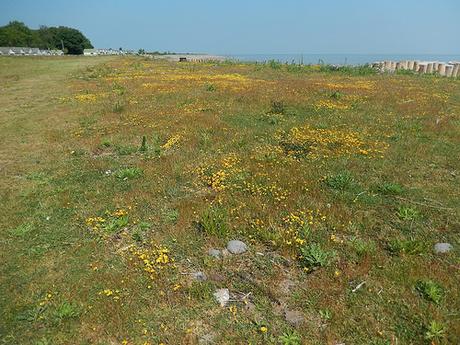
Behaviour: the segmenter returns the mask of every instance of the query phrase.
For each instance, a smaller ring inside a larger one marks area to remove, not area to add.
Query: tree
[[[93,48],[91,43],[79,30],[63,26],[55,27],[50,27],[42,26],[37,30],[30,29],[23,23],[16,21],[12,21],[7,25],[0,28],[0,46],[36,47],[42,49],[61,49],[64,45],[64,52],[68,54],[82,54],[84,49]]]

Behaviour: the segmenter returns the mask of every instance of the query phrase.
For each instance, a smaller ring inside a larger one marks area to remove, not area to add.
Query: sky
[[[77,28],[87,36],[96,48],[144,49],[150,51],[166,51],[223,54],[286,54],[290,53],[355,54],[460,54],[460,0],[315,0],[129,0],[0,0],[0,26],[12,20],[20,20],[33,29],[41,25],[52,26],[62,25]]]

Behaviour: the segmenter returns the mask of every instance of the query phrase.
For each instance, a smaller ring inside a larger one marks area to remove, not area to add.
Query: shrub
[[[332,263],[335,258],[336,254],[334,251],[328,251],[321,248],[321,246],[315,243],[313,243],[300,248],[301,253],[300,258],[302,264],[306,267],[314,269],[321,267],[325,267]]]

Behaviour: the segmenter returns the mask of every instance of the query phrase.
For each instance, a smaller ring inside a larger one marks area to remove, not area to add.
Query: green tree
[[[0,28],[0,46],[37,47],[43,49],[61,49],[64,45],[64,52],[68,54],[82,54],[84,49],[93,48],[91,42],[77,29],[62,26],[56,27],[50,27],[42,26],[37,30],[33,30],[27,27],[23,22],[13,21],[7,25]]]

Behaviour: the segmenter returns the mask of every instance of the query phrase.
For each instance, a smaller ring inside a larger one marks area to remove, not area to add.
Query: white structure
[[[64,54],[65,53],[61,50],[42,50],[38,48],[22,47],[0,47],[0,55],[17,56],[49,56],[53,55],[54,56],[58,55],[59,56]]]
[[[389,61],[377,62],[372,65],[379,69],[383,72],[393,72],[397,70],[410,70],[418,73],[425,74],[437,74],[441,76],[454,77],[460,77],[460,61],[451,61],[447,63],[443,62],[435,61],[418,61],[410,60],[408,61],[403,61],[397,62]]]
[[[131,51],[118,50],[110,48],[108,49],[84,49],[83,55],[87,56],[91,56],[110,55],[124,55],[133,54],[133,52]]]

